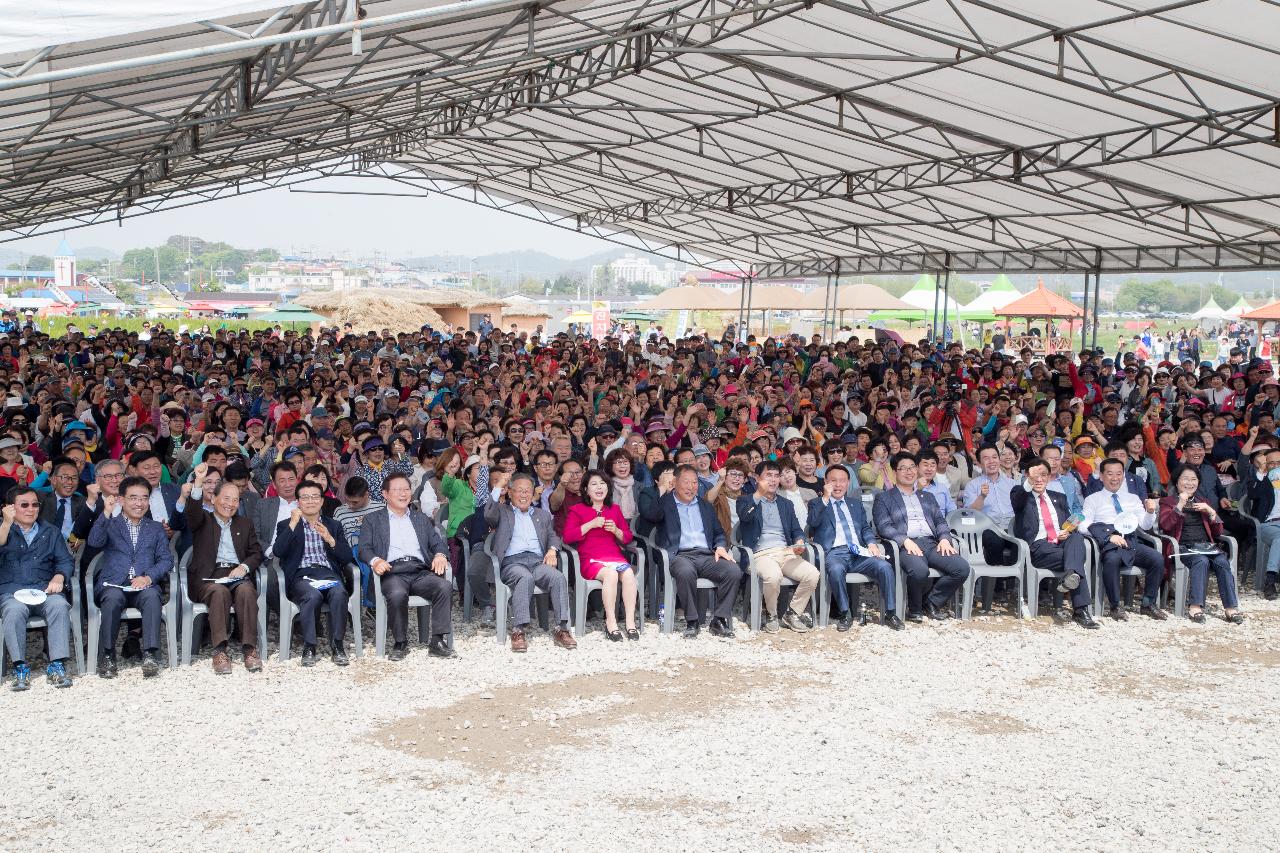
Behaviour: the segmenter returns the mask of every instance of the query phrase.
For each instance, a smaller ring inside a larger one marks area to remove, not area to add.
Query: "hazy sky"
[[[72,247],[100,246],[119,252],[130,248],[159,244],[173,234],[197,236],[243,248],[275,247],[283,252],[310,248],[321,254],[349,251],[357,255],[381,251],[393,258],[444,253],[474,256],[511,250],[536,249],[569,260],[614,247],[611,243],[458,200],[437,195],[421,198],[307,194],[282,189],[231,198],[124,220],[123,227],[113,223],[69,230],[65,233]],[[61,235],[47,235],[0,244],[0,248],[49,256],[55,250]],[[404,193],[402,185],[361,180],[357,183],[336,180],[306,184],[307,189],[359,189]]]

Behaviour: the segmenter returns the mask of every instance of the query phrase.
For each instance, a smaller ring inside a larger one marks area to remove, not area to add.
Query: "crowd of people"
[[[158,323],[137,332],[91,327],[51,337],[28,322],[0,326],[0,379],[6,390],[0,421],[0,617],[15,691],[30,687],[29,620],[43,620],[47,680],[56,687],[71,687],[72,627],[98,626],[91,667],[104,679],[118,675],[120,657],[138,661],[145,678],[160,673],[167,602],[176,596],[204,605],[215,673],[263,669],[265,609],[278,614],[282,595],[298,612],[302,667],[318,662],[320,614],[328,622],[323,645],[335,665],[346,665],[348,613],[383,608],[393,661],[410,653],[409,599],[426,601],[418,638],[432,657],[453,658],[454,603],[473,602],[483,624],[495,624],[495,583],[502,586],[510,651],[525,652],[534,639],[535,595],[548,595],[551,643],[572,650],[570,591],[575,583],[598,582],[605,639],[639,640],[640,599],[670,578],[686,638],[735,636],[734,611],[759,582],[762,631],[808,632],[829,605],[841,632],[868,618],[861,589],[874,588],[874,620],[895,631],[914,621],[950,619],[954,597],[975,567],[1016,564],[1023,542],[1033,566],[1053,573],[1050,583],[1007,587],[1013,608],[1045,595],[1062,624],[1096,630],[1101,619],[1167,618],[1161,591],[1171,583],[1173,542],[1189,575],[1186,615],[1203,623],[1211,575],[1227,622],[1242,622],[1237,582],[1256,566],[1266,598],[1274,598],[1280,566],[1280,391],[1270,361],[1237,347],[1215,363],[1145,359],[1133,347],[1057,354],[866,338],[666,336],[632,327],[606,339],[426,327],[412,335],[329,327],[312,332],[176,332]],[[957,509],[989,522],[979,555],[965,553],[954,525]]]

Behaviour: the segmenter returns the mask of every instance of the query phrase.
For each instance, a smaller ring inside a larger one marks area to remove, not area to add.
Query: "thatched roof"
[[[637,306],[642,310],[737,310],[738,304],[736,297],[731,301],[728,294],[713,287],[701,286],[681,286],[667,289]]]
[[[859,310],[872,311],[881,310],[910,310],[912,306],[876,285],[861,283],[842,283],[836,290],[836,311]],[[825,287],[818,287],[806,293],[797,307],[812,310],[822,310],[828,295]]]
[[[335,325],[350,323],[359,332],[389,328],[393,333],[418,331],[425,324],[441,329],[445,322],[438,312],[427,305],[407,300],[398,296],[381,295],[388,291],[361,289],[310,293],[301,296],[295,301],[325,316]]]
[[[797,289],[784,285],[755,284],[748,292],[751,310],[775,309],[780,310],[794,310],[801,307],[803,296]],[[726,294],[730,299],[731,307],[737,309],[742,299],[742,289],[737,289]]]

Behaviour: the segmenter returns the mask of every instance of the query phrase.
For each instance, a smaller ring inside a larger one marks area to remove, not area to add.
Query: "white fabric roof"
[[[18,14],[0,35],[0,161],[0,240],[329,176],[359,177],[339,185],[413,194],[440,192],[666,255],[765,277],[952,269],[956,271],[1234,269],[1280,266],[1280,144],[1276,140],[1280,6],[1267,0],[1214,0],[1182,6],[1145,0],[856,0],[720,0],[546,0],[536,7],[514,0],[364,0],[362,22],[349,20],[347,0],[279,6],[212,0],[211,4],[58,0],[43,14]]]
[[[995,311],[1004,307],[1022,296],[1021,292],[1005,290],[987,290],[980,294],[963,308],[967,311]]]
[[[1204,305],[1198,310],[1191,315],[1191,319],[1210,319],[1216,320],[1224,318],[1224,310],[1211,295]]]

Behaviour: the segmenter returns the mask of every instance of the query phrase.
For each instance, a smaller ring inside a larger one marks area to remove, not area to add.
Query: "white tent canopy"
[[[283,186],[324,191],[442,194],[688,263],[722,267],[756,280],[829,275],[1059,271],[1118,273],[1176,270],[1279,268],[1280,176],[1274,122],[1280,95],[1280,5],[1264,0],[1180,4],[962,0],[806,3],[801,0],[435,0],[318,0],[292,4],[237,0],[0,0],[0,242]]]
[[[1204,320],[1221,320],[1224,316],[1224,310],[1211,295],[1204,305],[1197,311],[1191,315],[1191,319]]]
[[[1223,311],[1222,316],[1227,319],[1238,320],[1244,314],[1254,309],[1242,296],[1238,300],[1235,305]]]

